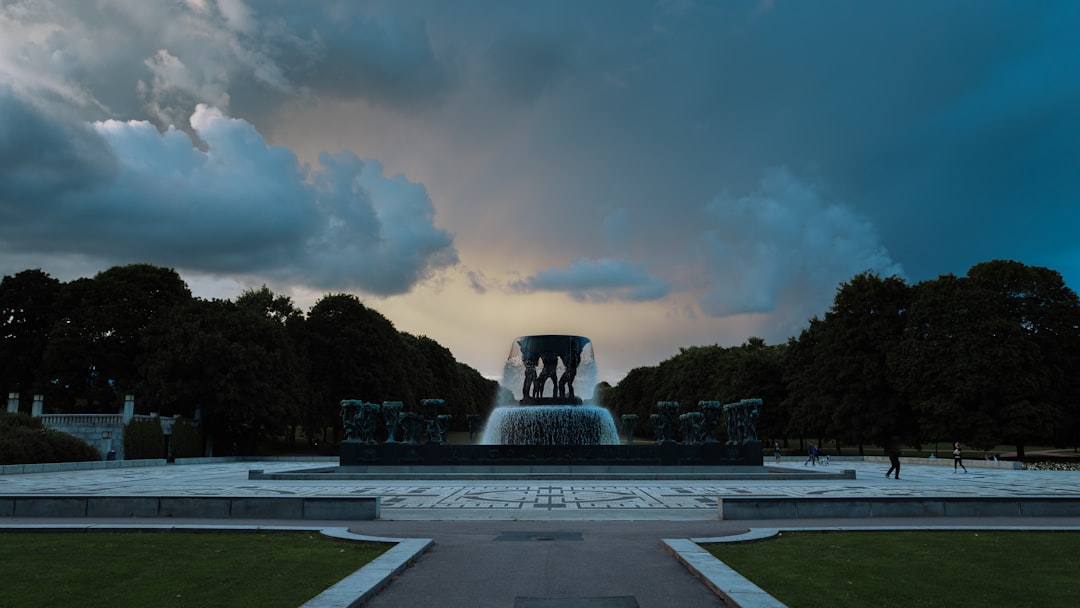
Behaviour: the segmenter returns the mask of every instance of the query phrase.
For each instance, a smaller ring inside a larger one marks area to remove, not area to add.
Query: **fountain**
[[[445,405],[442,399],[421,399],[407,411],[408,404],[389,400],[380,405],[357,399],[343,399],[341,412],[347,438],[340,444],[340,465],[335,475],[401,474],[402,467],[415,472],[431,467],[464,472],[522,466],[537,474],[553,474],[573,466],[578,473],[598,467],[614,475],[672,466],[701,475],[721,475],[724,467],[763,467],[762,446],[755,432],[762,400],[749,398],[729,405],[716,401],[698,401],[698,411],[680,412],[679,401],[662,401],[655,404],[656,412],[648,416],[656,441],[633,440],[638,414],[622,414],[621,419],[625,442],[620,440],[614,419],[607,409],[592,402],[592,393],[597,381],[593,344],[587,337],[567,335],[534,335],[515,338],[505,363],[500,394],[510,396],[495,406],[481,428],[479,415],[468,415],[469,443],[452,443],[446,438],[451,416],[440,412]],[[378,417],[386,424],[387,438],[382,444],[374,440]],[[726,422],[726,444],[713,437]],[[403,433],[400,441],[394,438],[399,425]],[[427,442],[420,441],[426,430]]]
[[[619,443],[618,431],[608,409],[588,403],[575,393],[575,383],[592,388],[596,381],[595,359],[591,341],[586,337],[565,335],[537,335],[520,337],[514,340],[504,367],[502,385],[514,397],[512,402],[499,404],[490,415],[479,443],[487,445],[615,445]],[[551,383],[551,396],[545,396],[549,379]]]

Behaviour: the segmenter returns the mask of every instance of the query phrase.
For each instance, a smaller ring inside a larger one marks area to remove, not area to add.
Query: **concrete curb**
[[[724,600],[725,604],[734,608],[787,608],[785,605],[709,553],[691,539],[663,539],[661,542],[669,552],[707,586]]]
[[[166,496],[41,495],[0,495],[0,517],[155,517],[237,519],[359,520],[379,519],[381,498],[376,496]]]
[[[149,524],[26,524],[0,525],[0,531],[25,532],[93,532],[155,530],[179,531],[252,532],[292,532],[299,531],[318,532],[329,537],[345,540],[395,544],[387,552],[343,579],[304,604],[300,608],[354,608],[361,605],[388,583],[434,544],[433,539],[383,538],[356,534],[343,527],[228,525],[168,524],[157,525]]]

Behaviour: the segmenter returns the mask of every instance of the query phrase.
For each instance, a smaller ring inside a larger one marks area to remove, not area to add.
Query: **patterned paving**
[[[193,465],[0,476],[0,494],[75,494],[212,496],[217,495],[270,496],[366,495],[382,497],[382,518],[480,518],[536,516],[565,516],[632,517],[634,513],[685,518],[709,518],[715,516],[718,498],[729,496],[854,497],[877,496],[920,496],[924,497],[1080,495],[1080,472],[1042,471],[1018,471],[969,467],[970,474],[954,474],[949,467],[905,465],[902,480],[884,479],[882,464],[858,462],[833,463],[831,469],[855,469],[857,479],[779,481],[674,481],[648,480],[628,484],[624,481],[429,481],[404,480],[354,481],[247,480],[247,471],[258,468],[268,473],[320,468],[326,465],[271,462]],[[782,466],[805,470],[797,463]]]

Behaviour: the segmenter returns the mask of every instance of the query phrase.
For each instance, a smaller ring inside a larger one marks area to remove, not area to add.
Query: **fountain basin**
[[[616,445],[620,443],[614,420],[607,409],[598,406],[550,405],[531,406],[504,406],[495,408],[490,415],[480,443],[486,445]]]

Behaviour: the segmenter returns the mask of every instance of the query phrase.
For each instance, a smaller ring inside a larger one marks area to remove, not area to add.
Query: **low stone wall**
[[[0,517],[97,518],[138,517],[157,518],[270,519],[323,520],[374,520],[380,517],[380,497],[260,497],[238,496],[76,496],[53,495],[45,496],[0,495]]]
[[[167,464],[166,459],[148,459],[144,460],[108,461],[91,461],[77,462],[0,465],[0,475],[5,475],[60,472],[125,468],[133,468],[155,466],[163,466]]]
[[[45,427],[72,435],[83,440],[91,446],[96,447],[101,454],[102,461],[108,459],[111,451],[113,455],[112,460],[124,460],[123,441],[125,420],[123,414],[46,414],[38,417]],[[103,433],[109,434],[109,439],[103,439]]]
[[[1020,461],[990,460],[971,458],[964,458],[963,465],[968,468],[1002,469],[1009,470],[1023,470],[1023,465]],[[926,458],[904,457],[900,458],[901,465],[943,466],[951,468],[955,465],[951,456],[940,458]],[[888,467],[889,463],[888,457],[882,456],[866,456],[861,459],[866,462],[879,462]]]
[[[718,500],[718,518],[726,520],[845,518],[936,517],[1080,517],[1080,498],[1070,497],[1045,496],[1041,497],[858,497],[725,497]]]
[[[995,460],[987,460],[980,458],[966,458],[962,461],[967,468],[980,468],[1014,470],[1020,470],[1024,468],[1024,464],[1018,461]],[[900,458],[901,465],[946,466],[951,468],[953,464],[952,456],[946,458],[904,457]],[[889,459],[885,456],[838,456],[832,455],[829,460],[830,464],[849,462],[858,462],[881,463],[888,469]],[[802,464],[806,462],[808,456],[783,456],[781,462],[785,464],[795,463]],[[772,455],[767,455],[765,460],[768,464],[774,462]]]

